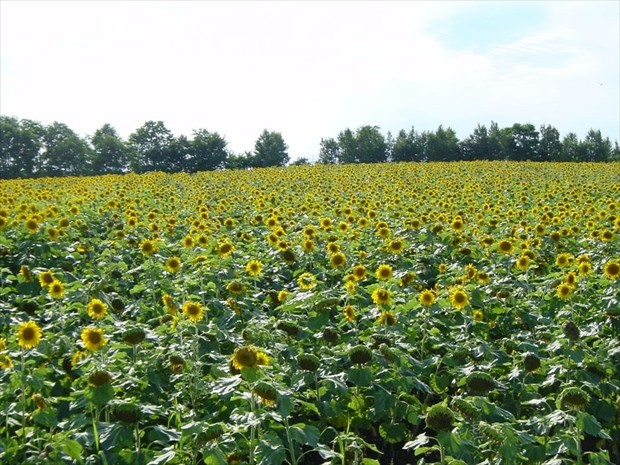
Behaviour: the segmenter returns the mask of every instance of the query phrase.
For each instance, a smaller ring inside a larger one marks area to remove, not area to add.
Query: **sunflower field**
[[[620,164],[465,162],[439,163],[314,166],[170,174],[156,173],[0,181],[0,463],[67,464],[309,465],[450,464],[614,464],[620,460]]]

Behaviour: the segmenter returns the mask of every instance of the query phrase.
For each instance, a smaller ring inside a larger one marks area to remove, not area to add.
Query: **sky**
[[[223,1],[0,1],[0,114],[49,124],[58,120],[86,138],[107,122],[125,139],[148,120],[162,121],[176,135],[191,136],[194,130],[203,128],[223,135],[234,153],[250,152],[263,129],[280,132],[288,145],[290,158],[318,159],[321,138],[336,137],[343,129],[371,125],[396,135],[399,130],[435,131],[439,125],[453,128],[461,140],[470,135],[478,124],[498,123],[501,128],[515,123],[552,124],[563,136],[572,131],[583,139],[590,128],[600,129],[604,137],[620,141],[620,1],[455,1]]]

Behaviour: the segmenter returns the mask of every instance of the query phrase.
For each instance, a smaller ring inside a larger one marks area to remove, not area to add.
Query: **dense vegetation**
[[[0,182],[0,462],[50,464],[362,465],[427,463],[474,464],[614,464],[620,459],[620,164],[478,162],[355,164],[169,174],[159,173],[10,180]]]
[[[153,171],[190,173],[211,170],[285,166],[290,160],[287,146],[280,132],[264,130],[257,139],[253,150],[240,154],[231,153],[226,140],[220,134],[203,129],[194,131],[192,137],[176,136],[160,121],[148,121],[129,136],[127,141],[123,140],[111,125],[105,124],[92,135],[82,139],[65,124],[55,122],[47,126],[34,121],[0,115],[0,179],[78,175],[96,175],[132,172],[141,173]],[[321,163],[368,163],[420,161],[471,161],[475,160],[600,162],[620,159],[620,148],[602,135],[599,130],[590,130],[582,141],[573,132],[560,139],[560,132],[551,125],[543,125],[537,130],[533,124],[517,124],[502,129],[494,122],[488,127],[479,125],[470,136],[460,141],[452,129],[440,127],[435,131],[400,130],[395,138],[389,132],[385,137],[376,126],[363,126],[354,131],[347,128],[335,137],[321,139],[319,155],[309,157]],[[304,157],[295,159],[294,164],[309,164],[309,158]]]

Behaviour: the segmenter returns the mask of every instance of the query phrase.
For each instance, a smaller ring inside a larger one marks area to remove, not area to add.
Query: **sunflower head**
[[[63,297],[64,295],[64,286],[62,282],[58,280],[55,279],[48,287],[48,291],[50,296],[55,299],[59,299]]]
[[[536,354],[529,352],[524,355],[523,361],[525,369],[529,372],[533,372],[537,370],[541,365],[541,360]]]
[[[251,345],[247,345],[236,349],[232,357],[232,364],[235,369],[240,370],[243,368],[256,368],[259,364],[259,351],[255,347]]]
[[[436,404],[428,409],[425,420],[427,427],[437,432],[444,431],[450,431],[454,422],[454,412],[448,407],[442,404]]]
[[[145,331],[141,328],[136,327],[128,329],[124,332],[122,337],[124,342],[131,345],[137,345],[145,339],[146,335]]]
[[[352,363],[358,365],[365,364],[371,361],[372,357],[372,352],[367,346],[363,345],[358,345],[351,348],[349,352],[349,358]]]
[[[201,321],[204,317],[204,309],[200,303],[188,301],[183,304],[182,310],[189,320],[195,323]]]
[[[113,418],[117,421],[123,423],[133,424],[137,423],[141,420],[142,416],[142,412],[139,406],[133,403],[129,402],[121,402],[123,403],[116,404],[112,410]]]
[[[466,382],[467,387],[470,393],[477,395],[485,395],[495,387],[495,382],[494,378],[490,374],[483,372],[473,372],[467,377]]]
[[[610,260],[604,265],[603,270],[605,276],[610,280],[617,280],[620,275],[620,262],[614,260]]]
[[[561,393],[559,397],[559,402],[560,406],[570,409],[574,410],[578,410],[584,407],[589,402],[590,398],[589,394],[585,391],[579,387],[573,386],[564,389]]]
[[[23,348],[30,349],[36,347],[40,342],[42,335],[41,329],[36,322],[28,321],[19,324],[17,335],[18,345]]]
[[[98,387],[111,382],[112,381],[112,377],[110,373],[104,370],[95,370],[89,374],[88,378],[88,382],[91,386]]]
[[[257,395],[258,399],[264,404],[268,406],[275,405],[278,398],[278,391],[270,384],[263,381],[259,381],[253,388],[253,393]]]
[[[83,342],[86,349],[90,351],[97,351],[103,347],[107,342],[107,340],[104,336],[102,329],[89,327],[83,330],[81,334],[81,338]]]
[[[467,293],[463,287],[459,285],[454,287],[450,289],[449,296],[450,303],[458,310],[465,308],[469,303],[469,297]]]
[[[171,273],[175,273],[179,271],[181,266],[181,262],[179,258],[177,257],[171,257],[166,260],[165,266],[167,270]]]
[[[107,313],[107,305],[102,301],[100,299],[94,298],[89,303],[87,307],[87,311],[89,316],[94,319],[97,320],[104,318]]]
[[[434,304],[436,300],[436,296],[434,292],[432,290],[426,289],[425,289],[418,295],[418,299],[421,305],[428,307]]]
[[[386,264],[381,264],[377,269],[375,273],[375,274],[377,278],[378,279],[383,281],[388,280],[393,276],[393,271],[391,266]]]
[[[312,354],[300,354],[297,358],[298,365],[304,370],[313,372],[319,369],[320,363],[320,359],[316,356]]]

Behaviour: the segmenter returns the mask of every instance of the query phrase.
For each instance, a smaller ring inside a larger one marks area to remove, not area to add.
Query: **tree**
[[[583,143],[583,160],[590,162],[599,162],[610,161],[612,154],[612,144],[608,138],[603,139],[600,130],[589,129]]]
[[[129,143],[133,150],[133,158],[131,162],[132,169],[139,173],[151,171],[163,171],[170,172],[179,170],[178,166],[184,164],[175,150],[174,144],[174,137],[170,130],[167,129],[162,121],[148,121],[129,136]]]
[[[488,130],[487,130],[486,126],[479,124],[471,135],[460,143],[460,147],[462,159],[470,161],[473,160],[485,159],[489,157],[491,141]]]
[[[45,128],[43,139],[44,145],[44,151],[41,156],[42,164],[42,174],[50,176],[81,175],[86,173],[87,161],[89,157],[89,148],[86,142],[82,139],[66,125],[58,122],[55,122]]]
[[[585,158],[584,153],[583,146],[577,136],[574,132],[570,132],[563,138],[562,143],[562,149],[560,161],[564,161],[568,162],[575,161],[580,161]]]
[[[253,157],[253,167],[261,167],[284,166],[289,162],[288,147],[280,132],[271,132],[265,129],[256,140]]]
[[[435,133],[428,133],[428,140],[426,141],[425,152],[425,158],[429,161],[458,161],[461,157],[459,141],[454,130],[450,128],[444,129],[442,125],[440,125]]]
[[[36,172],[36,165],[43,144],[42,140],[44,132],[43,127],[38,123],[28,120],[19,120],[14,117],[0,116],[0,178],[6,179],[20,177],[32,177]]]
[[[379,130],[379,127],[366,125],[357,129],[355,137],[356,141],[357,161],[361,163],[375,163],[386,162],[388,159],[388,145],[384,137]]]
[[[246,152],[242,154],[230,154],[226,160],[225,169],[246,169],[252,167],[254,162],[254,155],[250,152]]]
[[[489,137],[488,153],[485,155],[485,159],[492,160],[504,160],[508,158],[504,148],[505,145],[504,140],[504,133],[497,123],[492,121],[490,125],[488,133]]]
[[[407,132],[403,129],[400,130],[392,145],[390,155],[390,160],[397,162],[407,162],[422,161],[424,154],[424,142],[423,140],[413,127]]]
[[[333,164],[338,163],[341,157],[341,152],[340,147],[338,143],[334,138],[330,138],[326,139],[321,138],[320,145],[320,149],[319,154],[318,163],[323,164]]]
[[[190,156],[187,162],[187,169],[191,172],[204,171],[221,169],[225,167],[229,154],[227,148],[227,141],[221,136],[217,132],[211,133],[205,129],[194,130],[194,136],[190,144]]]
[[[310,160],[306,157],[302,157],[293,161],[290,165],[293,166],[300,166],[311,165]]]
[[[550,125],[544,125],[540,127],[540,136],[537,161],[559,161],[562,157],[562,144],[560,140],[560,133],[556,128]]]
[[[124,173],[128,168],[130,150],[125,143],[118,135],[116,131],[110,124],[106,123],[101,128],[97,129],[90,139],[92,147],[90,163],[90,174]]]
[[[513,161],[519,161],[534,160],[538,159],[539,133],[531,123],[523,124],[515,123],[511,128],[505,128],[505,146],[507,158]]]
[[[337,140],[339,148],[339,163],[358,163],[357,153],[356,138],[352,131],[348,128],[338,133]]]

